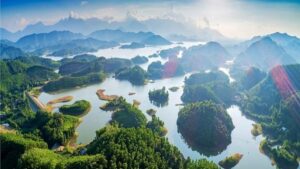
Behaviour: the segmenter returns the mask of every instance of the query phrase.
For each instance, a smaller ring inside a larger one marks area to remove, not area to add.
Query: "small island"
[[[237,165],[243,156],[242,154],[237,153],[232,155],[228,157],[227,157],[223,160],[219,162],[219,164],[222,168],[226,169],[230,169]]]
[[[71,101],[73,98],[73,96],[65,96],[63,97],[62,97],[52,100],[47,103],[47,105],[51,105],[59,103],[63,103]]]
[[[170,87],[169,90],[173,92],[175,92],[179,90],[179,87],[173,86],[175,87]]]
[[[80,100],[78,101],[77,101],[71,105],[64,105],[59,108],[59,111],[64,114],[76,116],[82,116],[87,113],[88,113],[89,109],[90,111],[91,105],[88,101],[84,100]]]
[[[151,108],[152,109],[148,109],[146,112],[148,115],[153,116],[155,115],[157,111]]]
[[[185,105],[179,112],[177,122],[178,130],[181,134],[189,146],[194,150],[198,151],[198,152],[207,156],[216,155],[222,152],[231,142],[231,133],[234,128],[234,126],[230,117],[226,112],[225,108],[221,105],[215,103],[211,101],[202,101],[204,102],[199,102]]]
[[[136,56],[130,60],[133,62],[133,63],[138,65],[139,64],[143,64],[148,62],[150,60],[148,58],[144,56],[138,56],[140,55]]]
[[[151,90],[150,90],[148,94],[149,96],[150,101],[155,105],[158,106],[163,106],[167,104],[169,98],[169,94],[165,87],[161,88],[163,89]]]
[[[142,43],[133,42],[127,45],[123,45],[119,48],[124,49],[134,49],[143,48],[146,46]]]
[[[121,80],[128,80],[131,84],[136,85],[144,85],[147,77],[147,73],[140,67],[139,66],[135,66],[131,68],[127,68],[121,69],[115,73],[115,78]]]
[[[111,101],[117,98],[119,97],[116,95],[108,95],[104,94],[105,90],[103,89],[98,89],[96,93],[100,100]]]
[[[253,128],[252,128],[251,132],[253,136],[257,136],[261,134],[262,134],[262,126],[259,124],[252,124]]]

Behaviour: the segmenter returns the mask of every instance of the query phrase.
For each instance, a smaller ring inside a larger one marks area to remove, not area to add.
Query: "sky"
[[[108,18],[114,20],[121,20],[125,18],[130,14],[140,20],[144,20],[149,18],[166,17],[196,25],[200,28],[209,27],[217,30],[224,35],[231,38],[235,38],[246,39],[257,35],[261,35],[276,32],[285,32],[300,37],[300,0],[208,0],[46,0],[1,0],[1,24],[0,26],[14,32],[22,29],[28,25],[41,21],[46,24],[52,24],[63,18],[67,17],[71,15],[75,17],[86,18],[94,17],[101,18]]]

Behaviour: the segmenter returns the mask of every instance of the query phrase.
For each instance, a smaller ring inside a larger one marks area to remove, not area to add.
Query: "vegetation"
[[[130,60],[135,64],[143,64],[148,62],[148,58],[144,56],[138,56],[140,55],[136,56]]]
[[[113,111],[111,124],[116,122],[120,124],[120,126],[127,128],[134,127],[139,127],[146,126],[147,119],[146,118],[144,114],[135,106],[126,102],[126,101],[123,97],[119,97],[119,98],[113,100],[102,106],[102,109],[110,111]]]
[[[117,71],[115,75],[116,79],[123,80],[129,80],[132,84],[137,85],[144,85],[145,83],[146,77],[147,79],[147,74],[142,68],[138,66],[135,66],[131,68],[127,68],[121,69],[118,71]]]
[[[90,84],[102,82],[105,78],[105,74],[103,73],[92,73],[87,75],[78,77],[72,77],[66,76],[54,81],[51,81],[44,86],[43,85],[43,90],[47,92],[55,92],[61,90],[69,89],[77,87],[79,87]]]
[[[275,148],[272,148],[270,144],[267,140],[263,140],[260,144],[260,150],[275,162],[278,168],[283,168],[294,169],[298,168],[299,165],[297,161],[297,156],[292,153],[289,153],[292,151],[289,149],[293,148],[299,148],[299,144],[298,147],[296,147],[287,141],[285,141],[283,145],[279,147]]]
[[[236,93],[232,86],[229,84],[229,80],[227,76],[222,72],[218,71],[214,72],[204,73],[198,73],[192,74],[189,78],[185,79],[185,85],[183,93],[181,97],[181,100],[185,103],[190,103],[208,100],[210,100],[217,103],[221,103],[227,105],[231,105],[234,101],[234,97]]]
[[[159,119],[159,118],[154,115],[153,114],[152,119],[150,122],[148,122],[146,127],[150,129],[154,132],[161,136],[165,136],[167,134],[167,130],[164,126],[164,122]]]
[[[130,67],[132,63],[129,59],[115,58],[111,58],[107,59],[103,57],[100,57],[94,60],[90,58],[84,57],[76,58],[76,57],[70,60],[66,60],[59,68],[59,73],[63,75],[81,76],[86,75],[90,73],[97,73],[101,72],[108,73],[115,73],[117,70]]]
[[[262,128],[260,124],[253,124],[253,128],[252,128],[251,132],[253,136],[257,136],[261,134],[262,134]]]
[[[254,67],[252,67],[248,69],[245,73],[243,77],[241,78],[240,83],[240,88],[245,89],[243,90],[248,90],[250,89],[260,82],[262,79],[266,77],[266,73]]]
[[[243,156],[242,154],[236,153],[237,154],[233,154],[232,156],[227,157],[223,160],[219,162],[219,164],[222,168],[226,169],[230,169],[237,165]]]
[[[16,167],[18,160],[25,151],[31,148],[47,148],[47,144],[45,142],[38,140],[34,140],[29,138],[25,138],[21,135],[17,134],[6,133],[8,134],[2,134],[0,135],[1,145],[1,168],[6,169],[11,169]]]
[[[167,61],[164,65],[159,61],[153,62],[149,65],[147,71],[150,79],[157,79],[173,77],[178,76],[184,75],[184,73],[185,73],[183,69],[179,63],[179,60],[175,59],[174,59]]]
[[[71,105],[64,105],[59,108],[59,111],[64,114],[72,115],[77,116],[81,116],[85,114],[90,110],[91,106],[89,102],[85,100],[80,100],[78,101],[77,101]]]
[[[161,88],[163,89],[152,90],[152,91],[150,90],[148,94],[149,96],[150,101],[156,105],[159,106],[163,106],[167,104],[169,98],[169,94],[165,87]]]
[[[144,44],[135,42],[130,43],[132,44],[127,45],[123,45],[119,48],[124,49],[132,49],[143,48],[146,46]]]
[[[160,51],[159,54],[162,58],[174,58],[174,57],[176,58],[179,54],[179,52],[185,50],[185,48],[183,47],[178,46],[178,47],[171,48],[163,50]]]
[[[166,168],[181,169],[185,168],[192,169],[201,168],[214,169],[219,168],[214,164],[205,160],[200,160],[196,162],[184,159],[184,158],[177,148],[173,146],[168,142],[166,138],[160,137],[149,129],[143,128],[120,128],[116,126],[107,126],[97,132],[95,140],[87,146],[87,153],[92,155],[100,153],[107,157],[108,164],[107,168]]]
[[[185,106],[180,110],[177,121],[178,130],[192,149],[196,150],[201,153],[208,156],[218,154],[222,152],[231,142],[231,133],[234,127],[230,117],[222,106],[214,103],[210,101],[203,101],[205,102],[200,102],[189,104]]]

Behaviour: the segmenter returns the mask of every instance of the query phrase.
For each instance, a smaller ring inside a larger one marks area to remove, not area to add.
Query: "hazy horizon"
[[[278,0],[274,1],[265,0],[261,1],[255,0],[225,0],[221,1],[213,0],[187,0],[183,1],[175,0],[153,1],[146,1],[134,2],[133,0],[125,1],[116,0],[110,1],[96,1],[92,0],[84,1],[61,1],[55,0],[48,2],[42,2],[35,0],[25,1],[2,1],[1,20],[1,27],[13,32],[21,30],[27,26],[38,22],[42,22],[47,25],[53,24],[64,18],[71,16],[78,18],[94,18],[105,19],[110,21],[123,20],[130,17],[136,18],[138,20],[145,20],[153,18],[160,18],[176,20],[185,24],[190,24],[200,29],[205,28],[209,28],[214,29],[229,38],[246,39],[259,35],[269,34],[275,32],[283,32],[300,37],[300,22],[296,22],[300,15],[300,2],[291,0],[287,1]]]

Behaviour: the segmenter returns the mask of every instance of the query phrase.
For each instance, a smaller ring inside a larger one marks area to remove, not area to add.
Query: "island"
[[[174,87],[170,87],[169,90],[173,92],[175,92],[180,88],[175,86]]]
[[[105,90],[103,89],[98,89],[96,93],[100,100],[111,101],[117,98],[119,97],[116,95],[108,95],[104,94]]]
[[[169,95],[169,94],[165,87],[161,88],[163,89],[150,90],[148,94],[149,98],[150,102],[157,106],[163,106],[167,104],[168,103]]]
[[[64,114],[76,116],[82,116],[87,113],[88,113],[91,107],[91,105],[88,101],[84,100],[80,100],[70,105],[64,105],[59,108],[59,112],[60,112]]]
[[[148,58],[144,56],[138,56],[140,55],[136,56],[130,60],[133,62],[133,63],[138,65],[139,64],[143,64],[148,62],[150,60]]]
[[[128,80],[131,84],[136,85],[144,85],[147,77],[147,73],[140,67],[139,66],[135,66],[131,68],[127,68],[121,69],[115,73],[115,78],[121,80]]]
[[[119,48],[124,49],[134,49],[143,48],[146,46],[142,43],[133,42],[127,45],[123,45]]]
[[[219,164],[222,168],[226,169],[230,169],[237,165],[242,158],[244,156],[241,154],[237,153],[232,155],[228,157],[227,157],[223,160],[219,162]]]
[[[67,102],[71,101],[73,98],[73,96],[64,96],[53,100],[51,100],[46,104],[49,105],[53,105],[54,104]]]
[[[231,133],[234,128],[234,126],[230,117],[226,112],[224,107],[211,101],[204,101],[202,102],[192,103],[184,106],[179,112],[177,122],[178,131],[179,131],[189,146],[194,150],[198,151],[198,152],[207,156],[216,155],[222,152],[231,142]]]
[[[148,109],[146,112],[148,115],[153,116],[155,115],[157,111],[151,108],[152,109]]]
[[[68,76],[63,77],[57,80],[51,81],[44,85],[42,89],[46,92],[56,92],[62,90],[71,89],[77,87],[81,87],[86,85],[91,84],[102,82],[105,78],[105,74],[100,72],[101,73],[91,73],[87,75],[83,76],[76,77]]]

